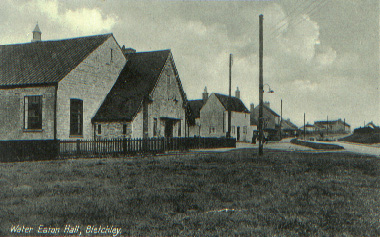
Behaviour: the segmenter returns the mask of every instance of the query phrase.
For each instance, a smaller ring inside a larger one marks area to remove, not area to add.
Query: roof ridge
[[[55,42],[71,40],[80,39],[96,37],[103,36],[109,36],[107,37],[113,36],[113,33],[107,33],[105,34],[100,34],[96,35],[84,36],[69,38],[60,39],[50,40],[45,40],[37,42],[27,42],[23,43],[9,44],[0,45],[1,46],[12,46],[21,45],[36,44],[36,43],[40,44],[46,42]]]

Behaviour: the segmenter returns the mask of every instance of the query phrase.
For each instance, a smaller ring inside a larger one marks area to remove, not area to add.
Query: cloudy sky
[[[344,118],[354,128],[371,121],[380,125],[379,73],[379,0],[317,0],[237,1],[142,1],[108,0],[71,0],[66,1],[48,0],[2,0],[0,11],[0,45],[30,42],[37,20],[42,32],[42,40],[51,40],[107,33],[113,33],[119,44],[141,51],[171,49],[188,99],[199,99],[206,85],[209,92],[228,93],[228,77],[229,53],[233,54],[232,80],[233,92],[239,87],[242,99],[248,108],[251,103],[258,104],[258,87],[259,15],[264,14],[264,83],[268,83],[275,94],[264,94],[264,100],[269,101],[276,112],[280,114],[280,101],[283,100],[283,116],[290,119],[298,126],[303,125],[303,114],[306,113],[306,120],[310,122],[320,120]]]

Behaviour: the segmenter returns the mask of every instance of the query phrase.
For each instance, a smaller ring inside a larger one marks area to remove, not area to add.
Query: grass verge
[[[248,235],[252,236],[295,235],[318,235],[322,236],[339,235],[359,235],[380,236],[380,215],[379,162],[378,158],[344,153],[299,153],[266,151],[264,156],[258,158],[256,150],[245,149],[220,153],[205,153],[131,158],[97,159],[88,159],[9,163],[0,164],[0,236],[9,235],[12,225],[20,225],[36,227],[40,225],[63,228],[66,224],[79,225],[83,231],[87,225],[112,225],[122,228],[122,235],[204,235]]]

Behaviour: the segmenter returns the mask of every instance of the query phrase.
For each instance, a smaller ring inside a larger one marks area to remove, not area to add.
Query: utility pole
[[[263,17],[262,13],[259,17],[259,120],[259,156],[263,156],[263,135],[264,137],[263,130],[263,80]]]
[[[282,105],[283,107],[282,98],[281,101],[281,111],[280,126],[280,140],[282,140],[282,118],[283,120],[282,113]]]
[[[306,125],[305,112],[304,115],[304,140],[306,140]]]
[[[328,115],[327,117],[327,137],[328,135],[329,128],[329,124]]]
[[[232,54],[230,54],[229,63],[229,90],[228,107],[228,125],[227,138],[230,138],[231,136],[231,90],[232,72]]]

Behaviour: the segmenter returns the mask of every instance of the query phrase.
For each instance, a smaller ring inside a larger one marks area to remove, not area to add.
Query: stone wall
[[[54,139],[54,108],[55,86],[50,86],[48,87],[30,87],[6,89],[0,89],[0,140],[31,140]],[[36,95],[42,95],[42,129],[24,129],[24,96],[34,96]]]
[[[94,132],[91,120],[116,81],[126,62],[126,60],[119,46],[113,37],[111,37],[106,41],[93,52],[76,68],[67,75],[64,79],[59,82],[58,90],[57,133],[59,139],[77,139],[79,138],[90,139],[94,138]],[[83,100],[83,136],[70,136],[70,99],[78,99]],[[112,53],[112,61],[111,58],[111,51]]]

